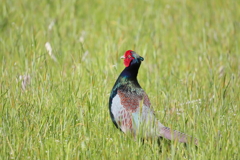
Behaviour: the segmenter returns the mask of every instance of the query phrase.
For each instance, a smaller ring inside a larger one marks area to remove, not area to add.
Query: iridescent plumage
[[[125,133],[129,133],[135,136],[133,137],[139,136],[143,138],[163,137],[167,139],[173,140],[177,140],[185,143],[191,140],[191,137],[177,131],[172,130],[160,123],[155,116],[149,99],[145,92],[138,83],[137,78],[138,70],[141,64],[144,59],[133,51],[129,50],[121,57],[124,58],[124,65],[127,67],[122,71],[114,85],[109,99],[109,107],[110,115],[115,126]],[[197,140],[195,138],[195,144],[197,144]]]

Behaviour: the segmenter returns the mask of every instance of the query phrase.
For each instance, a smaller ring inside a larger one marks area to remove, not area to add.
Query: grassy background
[[[0,159],[168,159],[240,159],[239,153],[240,126],[239,128],[240,114],[239,108],[240,100],[240,55],[239,51],[240,37],[240,4],[235,0],[207,0],[203,1],[179,0],[154,0],[137,1],[131,0],[124,1],[96,0],[92,1],[60,0],[53,1],[41,0],[32,1],[28,0],[2,0],[0,4],[0,109]],[[139,82],[148,94],[158,118],[165,125],[186,133],[200,139],[199,149],[191,145],[187,146],[172,142],[169,146],[164,140],[160,152],[156,141],[148,142],[142,146],[141,141],[135,141],[123,134],[114,127],[110,119],[108,108],[108,98],[113,85],[119,74],[124,67],[119,57],[128,49],[134,50],[145,58],[139,73]],[[50,57],[45,47],[47,41],[51,45],[56,61]]]

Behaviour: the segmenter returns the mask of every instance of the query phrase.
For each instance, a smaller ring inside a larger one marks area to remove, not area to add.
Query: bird
[[[145,91],[141,87],[137,79],[138,72],[141,64],[144,58],[138,55],[135,51],[131,50],[127,50],[123,56],[120,57],[124,60],[125,69],[121,72],[114,85],[111,91],[109,99],[109,110],[112,121],[116,127],[126,134],[131,134],[134,138],[139,136],[144,139],[160,138],[164,138],[170,140],[177,141],[183,143],[189,143],[194,141],[195,145],[198,145],[198,141],[197,139],[175,130],[173,130],[165,126],[156,118],[149,98]]]

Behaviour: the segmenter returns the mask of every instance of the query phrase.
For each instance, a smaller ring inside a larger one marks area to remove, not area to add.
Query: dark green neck
[[[142,63],[134,63],[134,61],[133,61],[130,66],[125,68],[121,73],[119,77],[125,78],[131,80],[137,80],[138,71],[141,64]]]

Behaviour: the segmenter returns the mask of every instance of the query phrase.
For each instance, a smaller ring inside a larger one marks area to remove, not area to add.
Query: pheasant
[[[115,126],[120,129],[124,133],[133,135],[134,137],[139,136],[144,139],[156,137],[161,138],[163,137],[170,140],[176,140],[183,143],[191,142],[192,137],[177,131],[169,128],[160,123],[156,117],[155,118],[154,112],[149,99],[147,95],[138,82],[137,77],[139,68],[144,58],[140,56],[135,52],[131,50],[127,50],[122,57],[120,57],[124,59],[124,64],[126,67],[121,73],[115,83],[112,89],[109,100],[109,109],[111,118]],[[193,142],[197,145],[198,141],[195,138]]]

